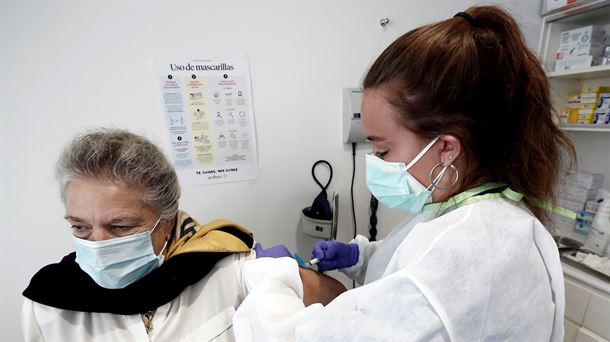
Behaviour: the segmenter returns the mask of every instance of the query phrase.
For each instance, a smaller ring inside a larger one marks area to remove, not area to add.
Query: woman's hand
[[[254,250],[256,254],[256,258],[267,257],[275,258],[288,257],[293,257],[292,253],[283,245],[278,245],[267,249],[263,249],[261,243],[255,243]]]
[[[325,271],[338,269],[352,266],[358,262],[359,254],[359,249],[357,244],[348,244],[336,241],[317,241],[312,252],[312,259],[316,257],[319,261],[317,265],[319,271]]]

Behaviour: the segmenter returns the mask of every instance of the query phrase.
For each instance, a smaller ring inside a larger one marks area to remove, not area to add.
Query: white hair
[[[177,214],[180,195],[180,188],[175,170],[158,147],[145,138],[125,130],[101,128],[78,135],[66,146],[57,163],[56,170],[56,177],[59,182],[62,201],[65,203],[66,188],[71,180],[91,177],[105,179],[115,183],[138,187],[143,190],[142,200],[157,212],[164,219],[173,219]]]

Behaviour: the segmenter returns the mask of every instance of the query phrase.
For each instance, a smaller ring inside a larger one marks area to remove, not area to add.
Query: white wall
[[[359,85],[364,72],[380,51],[399,35],[416,26],[447,18],[475,3],[471,1],[249,1],[102,2],[1,1],[1,9],[1,118],[0,213],[1,255],[0,340],[21,340],[19,316],[22,291],[35,271],[44,265],[56,261],[73,249],[53,177],[53,166],[61,148],[75,133],[87,128],[110,126],[125,128],[146,135],[166,149],[166,128],[155,79],[149,63],[156,55],[195,56],[248,54],[250,58],[261,177],[256,181],[185,188],[180,206],[202,222],[221,217],[229,218],[250,228],[266,246],[282,243],[304,255],[308,255],[314,240],[305,238],[297,231],[301,208],[309,205],[319,190],[310,176],[311,164],[320,158],[332,163],[336,174],[330,187],[341,195],[339,240],[349,240],[352,228],[349,195],[351,171],[351,146],[341,144],[341,88]],[[502,1],[521,23],[530,46],[536,47],[540,28],[539,1]],[[368,230],[368,192],[363,180],[363,155],[370,147],[363,146],[358,149],[355,195],[359,233]],[[384,236],[402,215],[380,208],[380,236]],[[379,20],[386,17],[392,22],[384,29],[379,24]]]

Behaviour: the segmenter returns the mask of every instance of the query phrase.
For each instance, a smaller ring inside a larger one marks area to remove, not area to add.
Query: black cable
[[[356,166],[355,168],[356,154],[356,147],[357,143],[352,141],[352,143],[353,168],[351,184],[351,202],[353,221],[354,228],[354,232],[353,236],[355,240],[357,233],[357,228],[355,211],[354,198],[354,186],[355,174]],[[354,279],[352,282],[352,288],[356,288],[356,283]]]
[[[377,229],[377,225],[378,221],[377,217],[378,201],[374,196],[375,195],[371,195],[370,204],[370,224],[369,235],[370,233],[369,241],[376,241]]]
[[[352,177],[351,184],[351,203],[353,219],[353,223],[354,231],[353,238],[356,238],[357,232],[357,228],[355,211],[354,198],[354,190],[355,170],[356,170],[355,165],[356,147],[357,143],[353,141],[352,145],[353,167]]]

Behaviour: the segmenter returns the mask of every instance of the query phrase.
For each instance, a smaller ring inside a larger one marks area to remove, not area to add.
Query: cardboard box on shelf
[[[572,173],[567,177],[566,182],[567,187],[571,187],[585,189],[598,189],[603,185],[605,175],[602,173],[596,173],[585,170],[577,170],[576,172]]]
[[[579,108],[596,108],[599,103],[599,101],[602,97],[609,96],[610,96],[610,94],[608,93],[582,93],[581,96],[583,96],[580,101]]]
[[[597,195],[598,189],[584,189],[571,186],[567,186],[567,187],[561,190],[559,195],[559,199],[560,198],[575,202],[579,202],[584,204],[586,201],[594,199]]]
[[[605,112],[602,111],[596,112],[592,123],[598,125],[610,125],[610,110],[606,110]]]
[[[571,46],[590,43],[595,44],[603,44],[607,37],[606,27],[602,25],[589,25],[569,30],[563,31],[560,36],[560,47]]]
[[[559,114],[559,120],[561,124],[567,124],[569,123],[574,124],[577,122],[579,103],[580,105],[580,94],[573,94],[566,97],[567,102],[566,107],[560,109]]]
[[[555,71],[564,71],[588,67],[602,64],[604,51],[610,40],[610,26],[590,25],[562,32],[560,36],[560,41],[556,56],[556,60]]]
[[[578,124],[589,124],[593,122],[594,111],[591,109],[586,109],[582,110],[580,109],[579,108],[578,115],[576,122]]]
[[[610,93],[600,93],[600,95],[597,103],[596,110],[605,109],[610,109]]]
[[[558,110],[558,114],[559,124],[564,125],[570,123],[568,122],[569,116],[569,108],[561,108]]]
[[[591,201],[587,201],[583,210],[594,214],[596,213],[598,208],[599,208],[600,203],[598,201],[592,200]]]
[[[575,219],[571,219],[557,214],[553,214],[552,216],[553,218],[553,222],[556,224],[562,224],[563,226],[567,226],[573,228],[576,222],[576,220]]]
[[[559,235],[571,237],[574,233],[574,229],[576,224],[576,220],[569,219],[557,214],[552,214],[552,221],[555,229]]]
[[[593,121],[593,114],[587,114],[589,115],[585,115],[579,116],[579,117],[576,123],[577,124],[587,125],[592,123]]]
[[[560,47],[557,52],[556,59],[558,61],[568,60],[573,59],[590,56],[591,57],[592,65],[600,65],[602,62],[602,58],[604,47],[600,44],[594,44],[589,43],[585,44],[576,44],[578,45]]]
[[[596,86],[592,87],[582,87],[581,91],[581,95],[583,93],[606,93],[610,92],[610,86]]]
[[[580,103],[579,105],[579,109],[585,109],[596,108],[601,93],[594,93],[594,96],[582,98]],[[584,93],[582,94],[586,95],[588,94]]]
[[[568,123],[571,124],[577,124],[579,120],[579,109],[577,108],[572,108],[568,109]]]
[[[610,45],[605,47],[602,55],[602,59],[600,65],[610,65]],[[609,245],[610,247],[610,244]]]
[[[592,56],[586,56],[582,57],[560,60],[555,61],[555,71],[566,71],[586,68],[591,67],[593,59]]]
[[[607,118],[606,113],[610,110],[606,110],[606,108],[610,107],[610,87],[600,86],[593,87],[583,87],[579,99],[579,104],[578,113],[568,111],[568,124],[592,124],[594,123],[605,124]],[[599,111],[599,115],[595,115],[598,113]]]
[[[578,108],[578,106],[580,102],[580,93],[576,94],[572,94],[568,96],[567,97],[568,108]]]
[[[557,206],[571,211],[575,213],[582,210],[585,206],[585,204],[581,202],[576,202],[565,199],[558,199],[557,202]]]
[[[605,125],[610,124],[610,93],[602,93],[599,98],[592,123],[600,125]]]
[[[591,226],[593,221],[594,215],[595,214],[582,210],[584,211],[579,211],[577,214],[576,223],[574,228],[574,232],[578,234],[584,235],[588,235],[589,229]]]

